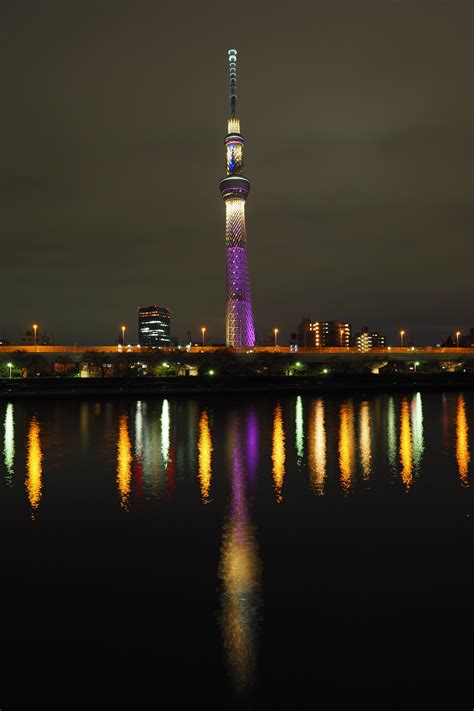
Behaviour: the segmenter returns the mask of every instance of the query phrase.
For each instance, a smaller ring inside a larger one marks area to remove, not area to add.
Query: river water
[[[474,593],[473,467],[474,395],[471,391],[341,396],[277,395],[153,399],[53,399],[0,402],[1,449],[0,504],[1,558],[0,619],[2,634],[0,709],[22,708],[31,695],[39,708],[222,708],[292,708],[351,709],[469,708],[473,707],[472,656]]]

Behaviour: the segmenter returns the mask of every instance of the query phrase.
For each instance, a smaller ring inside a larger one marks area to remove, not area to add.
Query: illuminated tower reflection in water
[[[42,461],[43,457],[40,438],[40,427],[36,415],[31,418],[28,435],[27,454],[27,468],[26,487],[30,504],[32,508],[32,518],[34,518],[34,514],[39,504],[42,494]]]
[[[246,479],[246,468],[239,435],[239,423],[237,417],[233,417],[230,424],[228,456],[231,461],[231,484],[230,517],[224,528],[219,574],[222,581],[221,608],[220,621],[229,670],[237,691],[243,692],[253,685],[256,667],[256,645],[258,614],[260,602],[260,589],[261,567],[258,555],[255,532],[249,518]]]
[[[282,408],[280,404],[277,404],[274,411],[272,457],[274,486],[276,499],[279,504],[283,501],[282,489],[284,480],[285,470],[285,438],[283,424]]]
[[[467,487],[469,486],[468,472],[470,459],[470,455],[468,437],[468,424],[467,420],[465,399],[463,395],[459,393],[457,400],[456,425],[456,455],[458,466],[459,475],[462,486]]]
[[[14,437],[14,409],[12,403],[8,403],[6,409],[4,424],[4,459],[7,477],[6,478],[7,484],[11,484],[14,471],[15,444]]]
[[[258,416],[253,408],[248,411],[246,430],[247,428],[246,442],[247,464],[250,482],[254,485],[255,481],[258,459],[259,435]]]
[[[355,444],[354,421],[354,410],[352,401],[350,400],[341,404],[339,416],[340,423],[339,428],[339,443],[338,447],[339,453],[339,462],[342,492],[346,495],[350,493],[353,483],[354,468],[355,462]]]
[[[119,419],[119,427],[117,447],[117,484],[120,496],[120,502],[122,507],[128,511],[130,490],[131,472],[132,450],[128,427],[128,415],[122,414]]]
[[[324,399],[318,398],[310,403],[308,430],[308,466],[310,474],[310,480],[313,491],[318,495],[324,494],[324,486],[326,474],[326,441]]]

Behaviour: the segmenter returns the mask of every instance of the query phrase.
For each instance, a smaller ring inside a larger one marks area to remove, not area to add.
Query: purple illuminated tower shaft
[[[237,116],[236,70],[237,50],[229,50],[230,88],[230,117],[228,121],[228,133],[225,139],[227,176],[220,181],[220,188],[226,209],[226,286],[227,290],[226,313],[226,343],[228,347],[241,348],[255,346],[255,340],[247,260],[245,216],[245,204],[250,188],[250,183],[243,175],[244,163],[243,159],[244,141],[240,133],[240,122]]]

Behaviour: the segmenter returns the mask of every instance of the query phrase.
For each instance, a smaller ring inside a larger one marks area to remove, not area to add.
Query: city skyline
[[[111,340],[121,323],[135,324],[136,303],[166,303],[173,309],[174,334],[181,338],[204,325],[216,340],[225,338],[222,232],[223,209],[215,184],[221,165],[220,127],[225,119],[223,54],[231,45],[243,50],[240,57],[246,78],[241,97],[255,194],[248,207],[251,279],[257,333],[276,327],[289,335],[307,312],[380,328],[392,343],[401,327],[421,343],[434,342],[472,326],[470,190],[472,186],[472,145],[469,97],[469,3],[433,4],[429,13],[401,2],[377,8],[365,1],[353,9],[344,4],[344,24],[336,3],[311,7],[297,3],[292,17],[275,6],[271,18],[259,7],[252,13],[252,25],[233,28],[229,37],[225,11],[209,6],[196,18],[183,19],[178,10],[141,2],[142,14],[121,2],[94,8],[57,8],[53,26],[47,13],[32,3],[28,14],[13,6],[5,11],[4,65],[9,67],[2,127],[6,142],[0,184],[3,200],[2,304],[14,303],[0,312],[0,333],[10,338],[36,321],[63,343]]]

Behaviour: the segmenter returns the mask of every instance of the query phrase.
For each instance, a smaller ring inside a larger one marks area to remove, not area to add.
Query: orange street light
[[[122,344],[124,348],[125,346],[125,336],[126,326],[124,325],[121,326],[122,336]]]
[[[456,342],[458,349],[459,347],[459,337],[461,334],[460,330],[459,332],[458,330],[456,333]]]
[[[38,326],[37,324],[33,324],[34,334],[34,345],[36,351],[37,343],[37,332]]]
[[[340,330],[340,346],[343,347],[343,340],[344,330],[342,327]]]
[[[202,345],[204,349],[205,343],[205,339],[206,327],[201,327],[202,337]]]
[[[405,330],[401,330],[400,333],[401,346],[403,349],[403,339],[405,334]]]
[[[277,338],[279,331],[279,329],[278,328],[274,328],[274,335],[275,349],[277,346]]]

